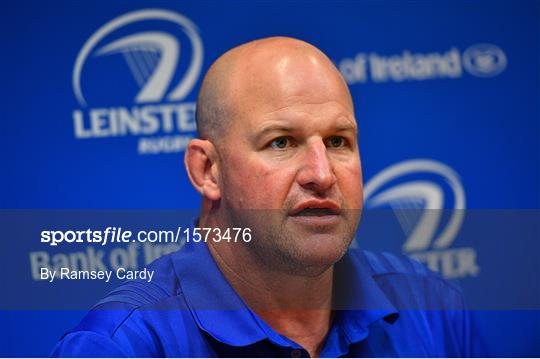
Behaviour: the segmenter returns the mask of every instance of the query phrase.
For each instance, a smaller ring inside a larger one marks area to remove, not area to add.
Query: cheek
[[[264,162],[259,158],[252,159],[245,156],[236,156],[226,170],[227,175],[224,192],[234,206],[238,208],[269,209],[281,209],[287,197],[291,184],[292,179],[294,179],[294,171],[288,168],[273,166]]]
[[[338,174],[339,188],[344,198],[345,204],[347,208],[353,208],[355,209],[362,208],[363,196],[363,192],[362,173],[360,165],[354,165],[350,166],[341,168]]]

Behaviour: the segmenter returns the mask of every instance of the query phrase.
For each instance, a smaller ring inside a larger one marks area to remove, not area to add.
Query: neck
[[[332,310],[333,267],[322,268],[319,274],[312,276],[300,275],[270,267],[255,256],[246,247],[250,243],[230,243],[223,241],[217,243],[210,240],[207,244],[212,255],[221,271],[231,285],[248,306],[274,330],[303,346],[313,358],[319,356],[331,324]],[[200,227],[221,228],[220,224],[208,218],[201,217]]]

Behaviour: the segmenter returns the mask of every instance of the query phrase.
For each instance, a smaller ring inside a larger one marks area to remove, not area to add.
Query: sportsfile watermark
[[[412,200],[418,197],[419,190],[409,183],[396,194],[396,187],[380,186],[376,181],[369,185],[363,211],[342,209],[338,214],[322,209],[307,209],[299,219],[282,210],[245,210],[239,213],[243,223],[218,229],[206,227],[198,220],[199,210],[0,210],[0,231],[8,244],[2,252],[0,276],[7,294],[0,299],[0,309],[8,310],[31,309],[87,309],[124,281],[133,279],[142,285],[153,285],[162,273],[156,270],[155,261],[177,261],[181,254],[197,248],[205,251],[216,245],[225,245],[238,254],[269,248],[287,248],[303,257],[317,248],[331,251],[344,240],[343,233],[353,233],[345,258],[368,258],[373,255],[389,258],[388,263],[400,262],[389,260],[395,256],[405,256],[414,259],[414,268],[424,268],[425,273],[434,273],[447,280],[457,280],[463,289],[470,307],[476,309],[540,309],[538,253],[540,226],[540,210],[484,210],[462,209],[460,191],[456,185],[456,199],[445,204],[450,209],[434,210],[428,196],[424,201]],[[346,283],[353,274],[342,270],[335,281]],[[361,216],[356,231],[348,231],[349,219]],[[406,202],[403,196],[409,193],[416,195]],[[273,255],[271,251],[263,250],[266,256]]]
[[[51,246],[56,246],[63,243],[70,244],[76,243],[81,244],[99,244],[103,246],[108,244],[147,243],[171,243],[211,241],[218,242],[237,242],[242,241],[247,243],[252,240],[251,229],[238,227],[229,228],[191,227],[184,228],[180,226],[174,230],[145,230],[133,231],[124,229],[121,227],[113,227],[109,226],[102,230],[94,230],[89,228],[85,230],[45,230],[41,232],[41,237],[40,242],[45,243]]]

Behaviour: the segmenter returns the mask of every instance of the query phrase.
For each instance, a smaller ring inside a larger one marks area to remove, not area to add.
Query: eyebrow
[[[297,128],[292,126],[287,126],[275,124],[272,125],[264,126],[261,131],[257,132],[257,136],[260,136],[270,132],[278,131],[287,132],[291,132],[297,130]]]
[[[355,134],[357,131],[357,127],[351,124],[347,124],[345,125],[341,125],[334,128],[334,131],[338,132],[353,131]]]
[[[279,124],[273,124],[271,125],[265,126],[262,130],[254,134],[252,138],[257,142],[262,138],[269,133],[276,132],[280,132],[287,133],[296,132],[300,129],[298,127],[290,126],[286,126]],[[355,135],[357,132],[357,127],[352,124],[346,123],[348,124],[341,124],[333,128],[332,127],[332,131],[337,132],[343,132],[352,131]]]

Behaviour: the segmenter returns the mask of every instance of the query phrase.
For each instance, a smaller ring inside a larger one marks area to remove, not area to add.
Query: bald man
[[[353,103],[345,82],[331,61],[317,48],[300,40],[277,37],[254,41],[229,50],[212,65],[203,81],[197,102],[197,122],[200,138],[190,141],[185,156],[185,165],[191,182],[202,197],[202,207],[196,228],[212,228],[206,241],[186,243],[180,251],[162,258],[150,265],[157,277],[152,283],[128,282],[99,303],[74,330],[64,336],[53,352],[53,356],[244,357],[435,356],[470,356],[474,349],[468,315],[458,290],[417,263],[403,257],[348,250],[357,228],[362,208],[362,176]],[[225,234],[236,228],[250,233],[249,241],[228,241]]]

